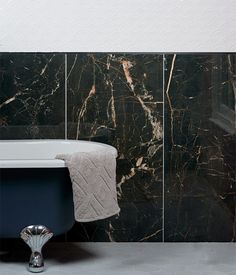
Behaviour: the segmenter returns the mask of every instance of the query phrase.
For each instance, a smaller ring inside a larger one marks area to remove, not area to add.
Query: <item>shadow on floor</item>
[[[61,263],[65,263],[78,262],[90,260],[94,258],[99,258],[99,256],[92,252],[83,248],[77,243],[76,245],[73,243],[65,243],[62,250],[60,243],[56,243],[48,242],[43,249],[43,255],[45,259],[50,260]],[[0,240],[0,263],[12,263],[10,262],[17,263],[23,263],[28,262],[31,252],[30,248],[21,240],[17,239],[13,239],[9,240]]]

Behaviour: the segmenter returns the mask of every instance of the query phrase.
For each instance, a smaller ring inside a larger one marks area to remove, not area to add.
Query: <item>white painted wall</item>
[[[229,52],[236,51],[236,0],[108,0],[0,0],[0,51],[105,51],[162,52]]]

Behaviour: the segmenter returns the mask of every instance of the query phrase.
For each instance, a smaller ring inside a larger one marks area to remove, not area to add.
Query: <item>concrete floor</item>
[[[142,275],[146,274],[175,275],[209,275],[236,274],[236,244],[232,243],[50,243],[45,246],[44,251],[46,269],[44,274],[57,275],[93,274],[110,275]],[[12,253],[1,252],[0,257],[0,275],[29,275],[30,273],[26,270],[29,250],[22,247],[14,248]]]

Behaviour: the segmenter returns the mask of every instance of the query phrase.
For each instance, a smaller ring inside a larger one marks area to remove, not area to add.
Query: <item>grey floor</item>
[[[172,275],[205,275],[236,274],[236,244],[232,243],[137,243],[49,243],[44,250],[46,270],[43,274],[58,275],[91,274],[114,275],[125,275],[134,274],[140,275],[149,274]],[[23,275],[30,274],[26,269],[29,251],[21,247],[17,247],[10,254],[2,251],[0,253],[0,275],[8,274],[9,275]]]

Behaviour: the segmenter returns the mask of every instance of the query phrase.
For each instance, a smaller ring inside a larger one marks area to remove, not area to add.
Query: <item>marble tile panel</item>
[[[236,177],[236,163],[235,156],[236,150],[235,127],[236,55],[232,54],[174,54],[166,56],[165,93],[165,136],[164,140],[165,152],[165,241],[235,241]]]
[[[113,145],[118,149],[117,172],[117,185],[118,195],[121,211],[119,218],[112,218],[107,221],[81,225],[76,227],[83,227],[82,234],[77,240],[122,241],[160,241],[162,234],[162,154],[163,134],[162,115],[163,105],[163,67],[162,55],[152,54],[96,53],[83,54],[68,54],[68,137],[74,139],[83,139],[99,141]],[[75,232],[68,235],[74,237]]]
[[[46,53],[0,53],[0,139],[49,138],[64,138],[64,93],[65,80],[64,73],[65,64],[64,59],[64,54]]]

